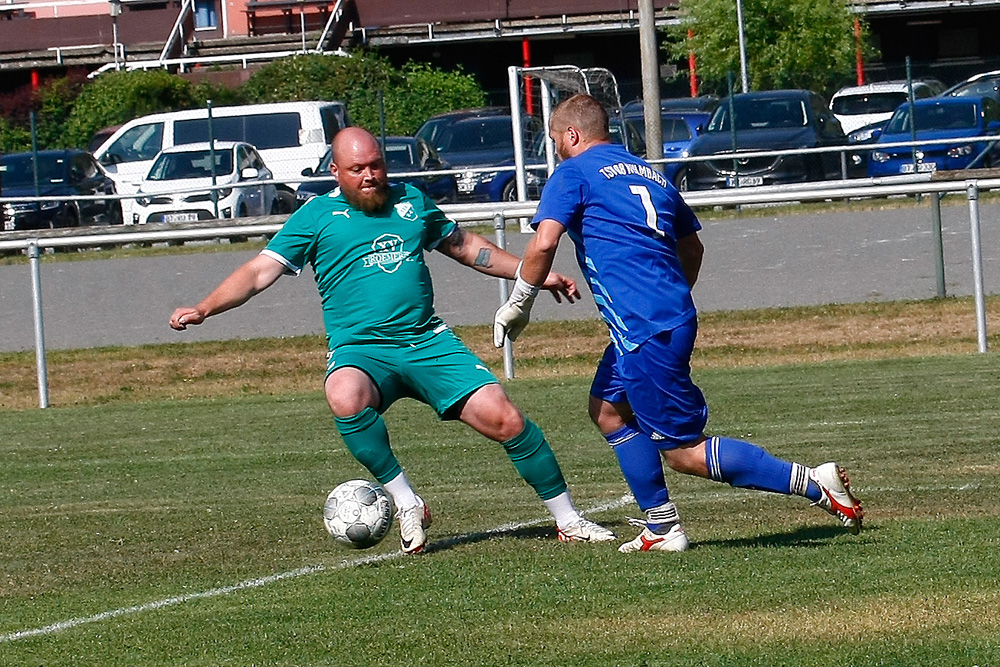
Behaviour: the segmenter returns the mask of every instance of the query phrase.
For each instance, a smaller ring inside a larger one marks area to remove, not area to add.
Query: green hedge
[[[109,72],[87,82],[60,79],[45,84],[31,100],[37,116],[39,148],[85,147],[96,131],[151,113],[204,106],[209,98],[217,105],[305,100],[343,100],[354,123],[378,133],[380,126],[380,96],[387,134],[412,134],[428,116],[458,108],[482,106],[487,96],[474,78],[462,71],[446,72],[422,63],[409,63],[398,69],[386,59],[373,54],[356,54],[348,57],[310,54],[276,60],[257,71],[237,90],[205,82],[197,84],[162,70]],[[24,119],[0,118],[0,152],[30,150],[30,125]]]

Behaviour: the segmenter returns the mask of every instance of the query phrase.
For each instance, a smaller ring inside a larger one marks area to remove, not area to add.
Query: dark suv
[[[728,98],[721,100],[704,132],[691,145],[689,156],[705,156],[731,152],[735,146],[737,152],[802,149],[846,145],[846,138],[839,123],[822,97],[808,90],[780,90],[733,95],[733,106],[735,110],[735,134]],[[815,154],[741,158],[724,157],[714,160],[689,162],[684,183],[691,190],[793,183],[839,178],[841,173],[841,157],[837,152]]]
[[[446,113],[428,119],[417,132],[415,136],[426,140],[436,149],[442,160],[458,170],[464,170],[457,178],[459,202],[507,201],[516,199],[515,173],[511,168],[514,164],[514,152],[512,118],[507,109],[491,107]],[[522,138],[527,162],[531,160],[532,148],[536,146],[542,129],[540,119],[527,115],[522,122]],[[539,171],[528,171],[529,191],[538,189],[541,180]],[[472,171],[476,169],[496,167],[496,171]]]

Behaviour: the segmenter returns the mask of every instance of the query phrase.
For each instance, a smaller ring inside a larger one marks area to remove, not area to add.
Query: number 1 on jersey
[[[647,186],[637,185],[630,185],[629,188],[631,193],[639,197],[646,214],[646,224],[659,236],[665,236],[664,232],[659,229],[656,224],[658,217]]]

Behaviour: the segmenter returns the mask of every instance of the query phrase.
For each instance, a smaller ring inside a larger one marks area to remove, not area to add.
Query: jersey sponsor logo
[[[405,220],[410,221],[415,221],[417,218],[417,214],[412,204],[408,202],[398,202],[394,207],[397,214],[398,215]]]
[[[333,211],[331,212],[331,216],[343,216],[350,219],[350,215],[349,211],[345,210],[340,210],[342,211]]]
[[[394,273],[407,258],[403,245],[403,240],[399,235],[386,233],[373,240],[372,247],[373,253],[363,258],[365,268],[376,266],[386,273]]]
[[[619,162],[619,163],[607,165],[598,170],[606,179],[610,180],[618,176],[637,175],[655,182],[664,187],[667,187],[667,181],[661,174],[648,165],[640,164]]]

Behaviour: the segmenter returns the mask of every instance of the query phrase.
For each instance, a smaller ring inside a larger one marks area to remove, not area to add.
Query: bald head
[[[608,116],[603,106],[592,96],[584,94],[577,94],[560,103],[553,111],[549,123],[549,130],[559,156],[564,159],[574,157],[594,145],[609,142]]]
[[[359,127],[348,127],[337,132],[332,142],[332,150],[333,162],[340,163],[344,160],[352,159],[358,154],[375,152],[381,154],[381,150],[377,139],[368,131]]]
[[[386,167],[379,143],[371,133],[359,127],[349,127],[339,131],[334,137],[331,148],[332,153],[331,174],[337,179],[343,196],[355,207],[369,213],[376,213],[383,209],[388,199],[388,181]]]

